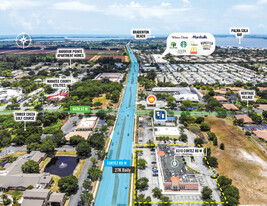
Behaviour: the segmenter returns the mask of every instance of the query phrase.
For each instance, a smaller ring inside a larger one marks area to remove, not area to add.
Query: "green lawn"
[[[23,194],[19,191],[14,191],[12,194],[12,196],[19,196]]]

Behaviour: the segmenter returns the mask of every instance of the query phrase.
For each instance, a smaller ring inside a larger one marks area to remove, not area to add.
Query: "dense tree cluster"
[[[216,110],[221,108],[222,106],[220,102],[216,99],[212,97],[210,97],[207,101],[206,107],[206,111],[210,112],[211,111],[216,111]]]
[[[184,114],[182,113],[179,119],[179,121],[180,123],[185,125],[186,127],[186,125],[195,123],[196,119],[195,117],[190,115],[186,115],[184,112]]]
[[[232,180],[224,176],[220,176],[218,179],[218,183],[219,183],[226,198],[229,203],[226,205],[231,206],[235,206],[239,204],[239,200],[240,198],[239,193],[239,189],[232,185]]]
[[[255,112],[249,112],[248,114],[249,118],[250,116],[252,120],[257,124],[261,124],[262,123],[262,119],[261,115],[260,115]]]
[[[64,135],[60,127],[55,127],[59,121],[65,119],[68,114],[63,112],[54,112],[52,113],[45,113],[45,117],[42,116],[42,114],[38,114],[36,122],[27,123],[26,130],[24,130],[23,122],[15,122],[13,116],[14,115],[4,115],[0,116],[0,122],[1,126],[0,135],[0,146],[2,147],[10,145],[11,143],[15,143],[17,145],[22,145],[26,144],[28,152],[35,150],[39,150],[43,152],[50,153],[54,153],[54,148],[66,143],[65,142]],[[45,133],[46,134],[50,134],[41,140],[41,135]],[[46,126],[44,130],[42,126]]]
[[[191,110],[202,110],[200,111],[204,110],[205,106],[203,103],[199,102],[198,103],[190,101],[191,100],[184,100],[181,105],[180,108],[182,111]]]
[[[87,158],[91,156],[91,146],[87,143],[89,142],[83,141],[79,143],[76,147],[77,156],[82,159]]]
[[[23,164],[21,168],[23,173],[39,173],[39,164],[36,162],[32,160],[29,160]]]
[[[136,181],[136,189],[141,190],[145,190],[148,186],[148,182],[149,182],[148,178],[144,177],[141,178]]]
[[[188,138],[186,134],[181,134],[179,138],[179,141],[186,142],[187,142]]]
[[[195,138],[194,141],[195,145],[199,146],[203,146],[201,145],[204,144],[204,140],[201,138]]]
[[[78,180],[75,176],[71,175],[70,176],[62,177],[61,178],[58,182],[58,185],[61,192],[65,193],[69,196],[76,193],[78,189]]]
[[[200,129],[203,131],[210,131],[211,128],[209,124],[204,122],[202,122],[200,126]]]
[[[91,180],[94,181],[99,180],[97,179],[101,178],[103,172],[98,168],[94,167],[92,167],[88,169],[88,174]]]
[[[137,194],[136,201],[135,205],[138,206],[144,206],[144,205],[143,201],[144,203],[145,201],[147,206],[153,205],[148,203],[151,202],[151,198],[152,197],[148,196],[146,198],[144,194],[139,194],[138,196]]]
[[[66,98],[62,101],[65,108],[69,108],[69,106],[76,105],[86,105],[93,106],[92,102],[93,98],[98,97],[103,94],[106,94],[106,98],[110,98],[113,102],[118,102],[123,85],[117,82],[102,82],[98,80],[87,80],[82,82],[78,82],[74,84],[70,87],[70,97]]]
[[[147,76],[140,76],[138,77],[138,81],[140,84],[141,85],[147,90],[149,90],[153,87],[156,86],[155,81],[156,76],[156,72],[154,71],[150,71],[145,75]]]
[[[92,147],[98,150],[100,150],[104,148],[105,144],[105,140],[106,138],[104,134],[102,133],[95,133],[93,134],[89,137],[88,142]]]

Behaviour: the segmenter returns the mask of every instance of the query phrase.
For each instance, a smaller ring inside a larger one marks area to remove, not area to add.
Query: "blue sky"
[[[167,34],[174,32],[209,32],[215,34],[229,34],[229,27],[249,27],[252,34],[267,34],[267,0],[168,0],[164,1],[158,0],[134,0],[100,0],[96,1],[90,0],[80,0],[76,1],[72,0],[0,0],[0,35],[14,35],[23,32],[31,34],[116,34],[130,35],[130,30],[136,28],[147,28],[151,29],[152,35]]]

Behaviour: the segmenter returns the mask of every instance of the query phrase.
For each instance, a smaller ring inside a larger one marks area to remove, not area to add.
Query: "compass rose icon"
[[[18,34],[16,38],[16,42],[17,46],[23,49],[29,47],[31,45],[32,41],[32,40],[29,34],[27,34],[23,32],[23,33]]]

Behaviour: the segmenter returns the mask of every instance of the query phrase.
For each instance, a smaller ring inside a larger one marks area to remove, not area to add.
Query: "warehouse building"
[[[124,74],[122,73],[101,73],[97,75],[94,79],[95,80],[100,80],[104,78],[106,78],[113,82],[120,82],[123,78]]]
[[[195,88],[183,87],[154,87],[153,89],[152,87],[152,92],[155,93],[167,93],[171,95],[175,98],[177,102],[181,102],[185,100],[189,100],[195,102],[199,102],[203,95]]]

